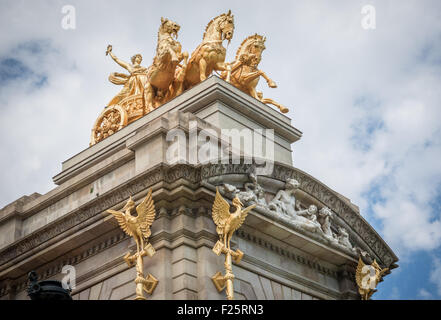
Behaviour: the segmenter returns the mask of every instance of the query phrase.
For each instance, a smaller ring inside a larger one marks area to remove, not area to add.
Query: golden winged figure
[[[213,283],[219,292],[225,289],[228,300],[234,300],[234,290],[233,285],[234,275],[232,271],[232,258],[238,264],[242,258],[243,254],[238,248],[235,252],[230,249],[230,241],[234,233],[243,223],[249,211],[253,209],[256,205],[256,203],[242,210],[243,204],[237,196],[233,198],[232,203],[235,208],[234,212],[230,213],[230,205],[221,195],[216,187],[216,195],[212,210],[212,216],[216,226],[216,230],[220,239],[215,245],[212,251],[218,255],[222,253],[225,254],[225,262],[224,264],[226,273],[222,276],[221,272],[217,272],[212,278]]]
[[[213,219],[217,227],[216,230],[219,236],[225,247],[229,250],[230,248],[230,241],[234,232],[242,225],[249,211],[256,207],[256,203],[242,210],[243,204],[237,196],[233,197],[232,203],[235,208],[234,212],[230,214],[230,206],[228,202],[223,198],[216,188],[216,193],[215,200],[213,205],[212,212]]]
[[[124,258],[129,267],[133,266],[136,259],[136,268],[137,276],[135,280],[136,286],[136,300],[145,300],[143,293],[143,290],[150,294],[152,294],[157,285],[158,281],[155,277],[150,274],[146,277],[144,277],[143,269],[143,257],[146,255],[153,256],[155,252],[154,247],[147,241],[151,234],[150,227],[155,219],[155,209],[152,197],[152,189],[150,189],[146,197],[136,208],[137,215],[133,217],[132,213],[135,207],[135,203],[131,196],[123,208],[123,212],[112,210],[107,210],[107,212],[112,214],[117,220],[122,230],[130,236],[134,238],[137,246],[137,252],[132,255],[128,252]]]
[[[359,292],[361,296],[362,300],[369,300],[370,298],[376,290],[377,285],[380,281],[382,277],[389,269],[387,268],[382,269],[378,264],[375,259],[371,265],[365,264],[359,256],[359,261],[357,266],[356,273],[355,277]]]
[[[152,190],[150,189],[146,197],[136,208],[137,216],[133,216],[132,212],[135,207],[135,203],[131,196],[123,208],[123,212],[112,210],[107,210],[107,212],[112,214],[117,220],[122,230],[130,236],[134,238],[137,246],[137,252],[144,250],[144,239],[148,239],[151,234],[150,227],[154,221],[155,217],[155,209],[152,197]]]

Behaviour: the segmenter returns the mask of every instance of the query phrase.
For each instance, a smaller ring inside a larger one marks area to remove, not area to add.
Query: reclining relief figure
[[[333,216],[333,212],[327,207],[322,207],[319,211],[316,205],[312,204],[306,209],[300,210],[300,204],[296,199],[295,194],[300,185],[298,181],[294,179],[289,179],[286,181],[285,188],[278,191],[274,198],[267,204],[265,197],[265,190],[257,183],[257,177],[255,173],[250,173],[249,177],[251,181],[244,184],[244,192],[234,186],[229,184],[224,184],[218,189],[230,198],[237,197],[246,205],[256,204],[258,207],[278,213],[288,221],[298,228],[317,234],[332,243],[346,248],[352,251],[355,251],[349,239],[348,233],[343,227],[339,227],[337,236],[331,229],[331,224]]]
[[[349,239],[349,235],[345,228],[341,227],[340,226],[338,230],[339,232],[338,239],[338,243],[343,246],[349,249],[350,250],[355,251],[355,249],[352,245]]]
[[[268,205],[268,209],[272,211],[276,211],[276,212],[285,214],[291,217],[295,217],[296,215],[295,204],[296,206],[296,199],[294,195],[295,191],[299,188],[300,185],[298,181],[294,179],[289,179],[286,181],[285,190],[279,190],[276,195]]]
[[[335,235],[332,231],[331,228],[331,224],[332,212],[328,207],[324,207],[318,211],[318,220],[321,225],[321,228],[323,233],[326,238],[332,242],[338,243],[336,242],[338,242]]]
[[[257,176],[255,173],[251,173],[250,172],[249,177],[251,181],[244,184],[245,191],[242,191],[238,193],[238,197],[239,197],[241,201],[247,204],[256,204],[259,206],[263,206],[265,207],[267,205],[265,197],[265,192],[263,188],[258,184],[257,180]]]

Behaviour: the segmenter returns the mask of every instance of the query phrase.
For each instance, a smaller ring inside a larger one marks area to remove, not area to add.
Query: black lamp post
[[[70,294],[71,290],[69,289],[64,289],[61,282],[56,280],[46,280],[37,282],[38,277],[36,271],[31,271],[28,275],[29,285],[27,291],[29,296],[31,300],[73,300]]]

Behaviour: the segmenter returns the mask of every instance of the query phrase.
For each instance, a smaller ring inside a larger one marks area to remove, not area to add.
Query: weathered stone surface
[[[360,215],[357,207],[347,199],[307,174],[291,166],[291,144],[301,137],[301,132],[290,125],[290,119],[269,107],[246,95],[222,80],[212,77],[106,139],[64,162],[60,173],[53,178],[58,187],[44,195],[35,194],[22,198],[0,210],[0,299],[26,299],[26,274],[35,269],[42,279],[63,279],[61,271],[64,265],[73,265],[76,271],[76,287],[73,292],[73,299],[133,299],[135,270],[127,266],[122,258],[126,252],[135,248],[133,240],[123,233],[114,219],[104,212],[108,209],[120,210],[131,195],[138,204],[152,187],[157,214],[150,240],[157,253],[151,258],[144,258],[144,271],[153,274],[160,282],[150,299],[225,299],[225,293],[216,290],[210,278],[217,272],[223,270],[224,260],[211,251],[218,238],[211,216],[211,210],[216,187],[227,183],[242,191],[255,167],[254,163],[213,163],[194,165],[186,161],[168,164],[166,157],[170,142],[165,137],[171,129],[184,129],[186,142],[189,138],[189,122],[196,121],[199,130],[208,129],[218,132],[222,129],[241,128],[275,128],[275,156],[274,171],[270,174],[257,176],[258,182],[264,193],[264,202],[269,203],[289,178],[300,182],[296,196],[302,204],[329,208],[333,214],[333,226],[347,229],[349,242],[371,254],[382,266],[393,268],[397,258],[375,231]],[[233,245],[245,252],[241,263],[234,266],[236,299],[358,299],[353,275],[357,260],[356,254],[343,246],[293,224],[278,212],[269,210],[263,205],[250,212],[244,224],[232,239]]]

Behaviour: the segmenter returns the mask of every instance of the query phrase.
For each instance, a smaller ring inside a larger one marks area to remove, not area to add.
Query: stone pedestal
[[[265,199],[268,203],[289,179],[295,179],[301,184],[295,196],[304,208],[314,204],[320,209],[327,206],[332,212],[332,231],[336,233],[340,226],[346,230],[352,247],[365,251],[377,260],[381,266],[393,268],[398,258],[359,213],[357,207],[348,200],[312,177],[292,166],[291,145],[300,138],[302,133],[291,125],[291,120],[277,111],[247,95],[217,77],[212,77],[100,142],[63,162],[62,171],[52,179],[59,186],[44,195],[35,194],[21,198],[0,211],[0,299],[26,299],[26,275],[32,269],[45,279],[61,279],[66,275],[61,272],[64,265],[74,265],[76,274],[76,287],[72,292],[73,299],[134,299],[136,270],[127,266],[123,259],[127,251],[136,247],[132,239],[125,235],[107,209],[121,210],[130,195],[138,204],[152,187],[157,214],[150,240],[157,253],[152,257],[144,259],[145,274],[152,273],[160,282],[150,299],[225,299],[225,292],[218,293],[210,278],[218,271],[223,271],[223,259],[211,251],[218,238],[211,214],[216,188],[228,184],[242,191],[257,166],[253,159],[249,161],[240,146],[241,163],[215,161],[200,163],[190,161],[196,149],[191,146],[192,124],[196,124],[195,132],[213,132],[223,140],[222,129],[273,129],[274,159],[272,172],[258,176],[258,183],[265,191]],[[320,232],[309,232],[283,215],[265,206],[259,206],[250,212],[244,224],[233,237],[232,245],[245,253],[239,265],[233,264],[235,299],[358,299],[354,274],[358,258],[356,250],[328,239]],[[174,129],[184,133],[182,145],[178,145],[176,153],[187,154],[170,163],[167,152],[176,140],[169,140]],[[227,157],[232,153],[216,143],[216,148]],[[225,199],[232,199],[225,192]]]

